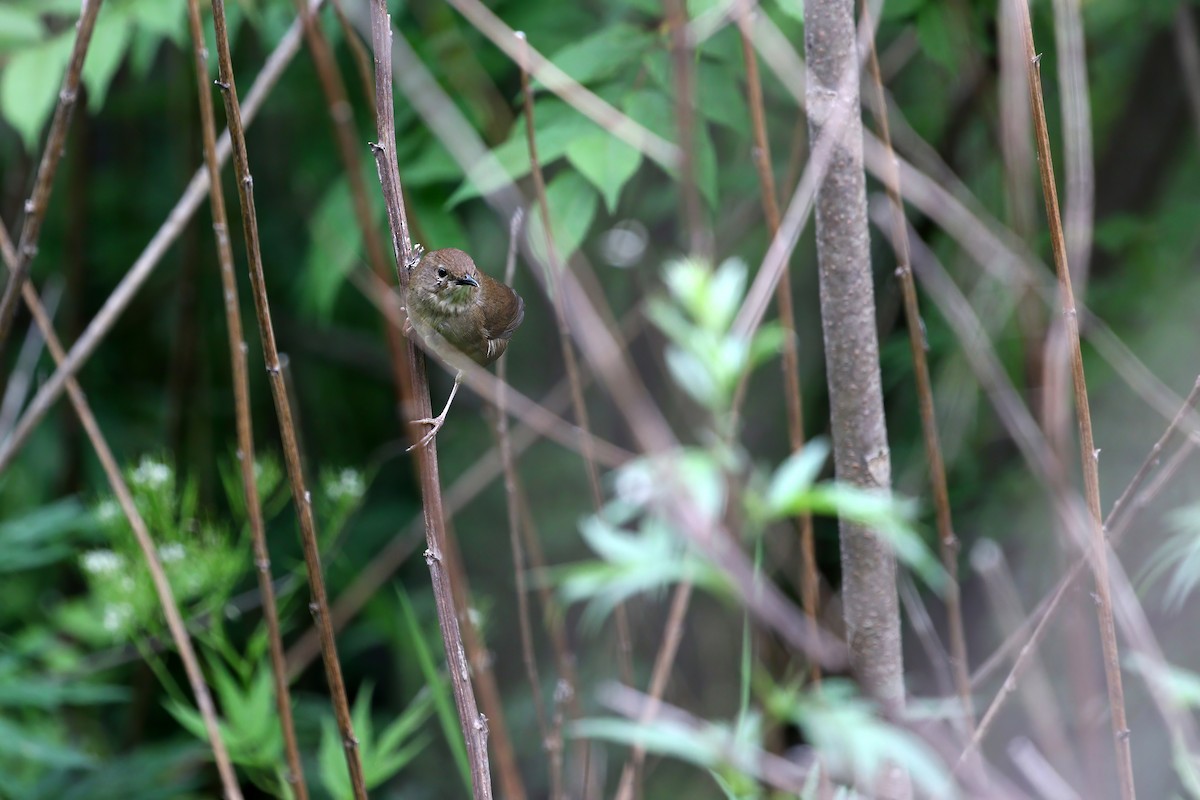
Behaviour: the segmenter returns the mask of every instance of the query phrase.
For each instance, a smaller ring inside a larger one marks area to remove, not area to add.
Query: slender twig
[[[20,349],[13,369],[4,388],[3,399],[0,403],[0,442],[7,437],[18,417],[30,386],[33,381],[44,343],[44,338],[36,324],[31,324]],[[49,281],[44,291],[44,303],[48,318],[53,320],[62,294],[62,285],[60,281]],[[0,225],[0,246],[11,252],[16,252],[11,243],[7,238],[7,232]]]
[[[177,648],[206,731],[220,777],[226,800],[242,800],[233,766],[221,735],[214,705],[196,654],[150,533],[136,505],[119,467],[78,382],[72,376],[67,383],[68,396],[103,468],[111,488],[128,521],[144,557],[172,638]],[[66,355],[50,320],[31,283],[26,278],[21,285],[22,297],[42,335],[54,360],[61,364]],[[18,265],[18,259],[6,234],[0,238],[0,254],[12,276]]]
[[[390,273],[386,255],[373,218],[361,164],[362,151],[351,105],[348,100],[344,80],[328,40],[321,28],[316,13],[310,9],[306,0],[293,0],[301,22],[307,47],[313,60],[331,121],[338,152],[350,191],[355,218],[371,270],[382,281],[387,281]],[[407,373],[404,346],[400,331],[381,318],[399,402],[404,404],[404,377]],[[358,42],[357,36],[350,35],[351,41]]]
[[[487,746],[487,721],[478,711],[455,609],[454,595],[441,559],[447,544],[436,448],[428,445],[416,448],[427,536],[426,562],[430,570],[437,612],[457,709],[466,744],[475,800],[490,800],[492,792]],[[372,0],[370,8],[375,69],[376,111],[378,142],[374,147],[402,291],[407,288],[410,268],[414,261],[395,148],[396,141],[392,92],[392,30],[384,0]],[[432,412],[424,362],[411,337],[407,348],[416,416],[430,416]]]
[[[523,65],[552,92],[558,95],[598,125],[635,148],[667,169],[674,169],[680,162],[679,148],[636,122],[572,78],[524,41],[519,41],[512,30],[479,0],[450,0],[448,1],[482,33],[519,65]]]
[[[1067,769],[1073,777],[1080,775],[1066,731],[1061,710],[1058,706],[1050,680],[1043,666],[1035,659],[1027,680],[1022,680],[1022,699],[1026,714],[1032,726],[1033,736],[1044,753],[1061,769]],[[999,545],[990,539],[982,539],[973,546],[969,558],[971,566],[983,579],[985,590],[1001,630],[1006,633],[1016,630],[1026,616],[1018,589]]]
[[[762,204],[769,234],[773,239],[779,231],[780,217],[769,140],[767,135],[765,110],[757,57],[752,40],[750,0],[740,0],[737,23],[740,32],[748,89],[749,107],[754,136],[754,160],[759,176]],[[780,275],[775,294],[779,320],[784,332],[781,363],[784,385],[789,443],[792,454],[802,451],[805,445],[803,424],[802,397],[790,273],[786,267]],[[819,612],[819,586],[812,515],[806,511],[795,519],[801,547],[801,585],[802,607],[815,626]],[[820,686],[821,674],[819,665],[812,665],[812,680],[815,686]],[[806,127],[802,118],[796,130],[805,131]],[[744,396],[744,389],[737,394]]]
[[[688,608],[694,584],[684,580],[676,587],[668,613],[667,621],[664,627],[663,642],[656,657],[646,701],[638,720],[640,726],[648,726],[653,722],[661,706],[661,701],[667,685],[682,638]],[[632,747],[630,758],[622,772],[619,785],[615,796],[616,800],[631,800],[640,789],[640,777],[646,754],[646,748],[639,743]]]
[[[1077,412],[1085,496],[1091,520],[1092,563],[1097,597],[1096,607],[1099,624],[1121,794],[1123,800],[1131,800],[1135,795],[1129,730],[1127,724],[1119,655],[1110,592],[1107,549],[1103,527],[1098,470],[1098,453],[1095,449],[1076,309],[1067,257],[1066,244],[1060,216],[1040,77],[1039,56],[1035,50],[1027,5],[1018,1],[1017,8],[1025,41],[1031,105],[1040,173],[1065,325],[1071,350],[1073,389]]]
[[[332,0],[331,4],[343,34],[350,47],[355,63],[356,70],[364,92],[364,97],[367,102],[373,119],[375,110],[373,102],[374,94],[374,80],[370,55],[360,36],[356,32],[341,5],[341,0]]]
[[[557,745],[551,740],[534,646],[530,615],[525,558],[521,541],[517,477],[506,407],[507,354],[501,356],[497,365],[498,389],[496,396],[496,432],[503,470],[510,549],[513,561],[514,586],[517,604],[517,613],[523,663],[530,686],[536,721],[542,737],[543,748],[550,750]],[[523,213],[519,211],[513,218],[510,228],[510,243],[505,272],[505,284],[511,285],[515,271],[518,238],[521,234]],[[552,757],[550,770],[551,796],[556,799],[561,797],[562,785],[561,761]]]
[[[297,800],[307,800],[308,792],[296,737],[277,605],[271,574],[270,556],[255,472],[255,453],[250,408],[247,357],[229,229],[223,191],[219,188],[209,194],[223,295],[233,388],[238,448],[237,453],[247,516],[253,544],[255,564],[267,632],[276,703],[288,766],[286,779]],[[211,186],[220,187],[220,168],[216,150],[216,127],[207,66],[207,53],[199,9],[199,0],[188,0],[187,11],[194,56],[204,157]]]
[[[128,306],[136,293],[185,228],[210,188],[207,167],[200,167],[165,220],[70,350],[65,360],[39,389],[14,429],[12,436],[0,448],[0,474],[6,469],[63,391],[67,377],[77,374]],[[300,31],[298,21],[286,33],[264,63],[246,97],[242,108],[244,125],[248,126],[300,47]],[[217,142],[218,159],[222,164],[229,157],[231,146],[227,130]],[[312,8],[319,8],[324,0],[309,0]]]
[[[348,701],[331,625],[310,493],[306,488],[289,399],[281,371],[265,282],[251,175],[229,45],[223,0],[212,0],[215,34],[218,55],[219,77],[231,137],[249,271],[264,356],[279,426],[293,503],[297,514],[312,600],[310,606],[321,632],[323,659],[337,726],[341,735],[352,788],[358,800],[366,799],[365,781],[357,740],[354,734]]]
[[[987,341],[977,318],[931,254],[910,230],[909,238],[914,247],[914,263],[926,286],[965,345],[967,354],[989,394],[999,415],[1035,472],[1049,488],[1054,467],[1053,455],[1028,411],[1020,402],[993,349]],[[958,761],[959,768],[973,755],[992,724],[1000,707],[1016,686],[1016,681],[1028,663],[1028,657],[1045,628],[1049,615],[1041,619],[1032,639],[1022,652],[999,693],[985,713]],[[1053,499],[1063,519],[1063,528],[1072,529],[1085,527],[1084,513],[1076,509],[1076,504],[1055,493]],[[1094,563],[1095,551],[1081,542],[1083,554],[1060,584],[1051,605],[1056,605],[1086,564]],[[1185,408],[1178,414],[1181,418],[1191,408]]]
[[[672,727],[722,749],[731,766],[740,772],[752,775],[789,796],[797,796],[806,790],[808,767],[774,754],[756,750],[747,751],[733,741],[728,731],[720,729],[676,706],[665,705],[656,699],[624,686],[608,686],[601,693],[602,703],[620,714],[644,725],[647,716],[660,716]]]
[[[1173,475],[1196,446],[1194,438],[1187,438],[1169,462],[1161,465],[1157,482],[1146,485],[1150,475],[1160,465],[1163,451],[1173,436],[1182,429],[1185,418],[1200,402],[1200,379],[1199,377],[1176,416],[1152,447],[1132,479],[1110,509],[1104,525],[1113,546],[1118,545],[1131,523],[1135,512],[1146,505],[1162,488],[1165,482],[1160,478]],[[1086,565],[1086,557],[1081,554],[1055,587],[1046,594],[1035,610],[978,668],[972,676],[972,684],[977,687],[998,670],[1013,649],[1023,642],[1019,656],[1002,685],[1007,685],[1019,678],[1026,666],[1026,661],[1034,655],[1049,622],[1054,616],[1065,596]]]
[[[1178,4],[1173,26],[1177,56],[1179,60],[1195,135],[1200,136],[1200,43],[1192,10],[1187,4]]]
[[[380,238],[376,234],[364,183],[358,163],[358,139],[343,80],[328,42],[317,23],[315,15],[304,12],[304,0],[295,0],[302,16],[306,38],[315,63],[334,127],[339,151],[351,190],[356,216],[374,274],[381,283],[386,281],[389,270]],[[447,569],[453,586],[460,591],[456,593],[458,613],[466,629],[464,639],[470,661],[480,682],[480,698],[490,719],[492,741],[504,793],[512,800],[523,800],[525,793],[515,755],[504,721],[503,707],[491,673],[491,658],[467,611],[470,604],[461,559],[457,558],[452,535],[447,525]],[[411,408],[413,395],[400,328],[390,324],[386,312],[381,313],[401,408]]]
[[[959,542],[953,528],[945,466],[938,431],[926,349],[925,332],[910,261],[908,240],[898,171],[893,168],[885,174],[884,182],[890,204],[897,265],[895,273],[900,283],[913,366],[924,445],[929,467],[929,480],[934,503],[935,517],[941,560],[948,577],[942,594],[946,610],[952,672],[962,707],[965,732],[969,739],[975,724],[958,576]],[[868,66],[875,97],[876,119],[885,149],[892,151],[890,130],[874,36],[869,37]],[[861,10],[864,16],[870,16],[869,3],[864,0]]]
[[[519,61],[528,152],[530,156],[531,174],[544,233],[547,257],[546,288],[552,299],[560,348],[571,392],[573,412],[577,423],[588,438],[582,439],[584,459],[594,512],[598,514],[604,504],[595,454],[590,445],[591,428],[575,349],[571,344],[562,289],[558,285],[566,267],[561,261],[553,233],[545,180],[537,149],[533,94],[531,86],[529,48],[524,34],[517,34],[525,46],[525,58]],[[633,680],[632,649],[633,645],[627,609],[624,603],[619,603],[614,610],[614,620],[617,637],[618,666],[622,681],[630,684]]]
[[[0,353],[6,345],[19,297],[29,273],[31,263],[37,252],[41,229],[48,207],[48,201],[57,169],[65,148],[66,138],[77,99],[83,66],[102,0],[84,0],[73,46],[58,96],[58,102],[53,116],[32,192],[25,204],[25,216],[18,242],[17,261],[9,266],[9,275],[0,299]]]
[[[1093,220],[1095,201],[1095,183],[1092,128],[1084,34],[1080,0],[1053,0],[1055,35],[1060,96],[1062,100],[1062,118],[1065,196],[1063,222],[1065,230],[1067,262],[1070,266],[1072,280],[1082,296],[1088,276],[1093,234]]]

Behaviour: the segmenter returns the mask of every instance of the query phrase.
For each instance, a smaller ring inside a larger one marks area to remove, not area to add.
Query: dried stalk
[[[177,648],[199,712],[202,717],[221,781],[226,800],[242,800],[235,772],[221,735],[214,705],[196,654],[150,533],[136,506],[116,460],[77,381],[72,377],[67,382],[68,396],[102,466],[112,490],[128,521],[145,559],[172,638]],[[26,279],[21,282],[22,296],[56,363],[64,362],[66,354],[31,283]],[[0,238],[0,248],[11,278],[19,263],[6,232]]]
[[[523,663],[530,686],[536,721],[542,738],[543,747],[554,755],[557,749],[550,735],[533,640],[526,575],[526,565],[521,541],[519,511],[520,501],[506,403],[507,367],[508,356],[504,353],[497,364],[498,389],[496,396],[496,432],[503,470],[510,544],[512,559],[519,631]],[[513,218],[510,228],[510,244],[506,264],[504,284],[511,285],[515,271],[517,248],[523,214],[520,210]],[[562,797],[562,782],[561,759],[551,758],[550,779],[552,799],[557,800]]]
[[[531,85],[529,48],[523,33],[518,36],[526,46],[524,58],[519,61],[528,150],[531,164],[531,174],[544,232],[548,264],[546,275],[546,289],[553,301],[560,348],[571,392],[573,411],[577,423],[587,436],[592,435],[576,352],[570,341],[562,290],[558,283],[566,267],[561,262],[552,229],[545,182],[537,148],[533,96]],[[622,601],[614,610],[614,619],[617,636],[618,666],[622,681],[631,684],[633,680],[632,651],[632,638],[626,605]],[[598,514],[604,504],[594,450],[590,445],[590,439],[584,438],[582,449],[594,511]]]
[[[971,690],[958,576],[959,542],[953,528],[945,466],[939,439],[929,368],[926,353],[925,331],[920,312],[912,268],[898,171],[895,169],[889,122],[874,37],[869,38],[868,63],[875,100],[876,117],[884,147],[891,155],[887,162],[893,167],[885,173],[884,181],[891,211],[897,266],[895,271],[901,286],[906,324],[908,330],[925,451],[929,465],[929,477],[933,500],[941,561],[948,576],[943,595],[946,611],[952,673],[962,707],[965,734],[969,738],[976,726]],[[862,11],[864,17],[870,17],[869,4],[863,0]]]
[[[740,0],[737,21],[741,39],[748,89],[748,98],[754,137],[754,159],[759,178],[763,210],[770,238],[776,237],[780,227],[780,217],[769,140],[767,135],[764,103],[756,53],[752,41],[750,0]],[[793,454],[802,451],[805,445],[802,406],[802,397],[790,275],[790,270],[784,267],[774,290],[779,319],[784,331],[781,365],[783,375],[790,449]],[[805,512],[795,519],[801,545],[802,579],[801,583],[802,607],[815,626],[819,612],[819,583],[815,552],[815,540],[811,513]],[[821,674],[819,664],[812,666],[812,680],[815,686],[820,686]],[[796,130],[805,131],[802,119]]]
[[[271,575],[270,556],[255,473],[255,453],[249,399],[247,356],[226,210],[216,149],[216,126],[207,68],[207,55],[199,8],[199,0],[188,0],[187,11],[194,56],[204,157],[210,184],[218,189],[209,194],[223,295],[233,388],[238,448],[238,458],[245,504],[253,544],[255,564],[267,632],[276,703],[288,766],[286,780],[297,800],[307,800],[308,792],[296,737],[277,604]]]
[[[446,538],[436,447],[427,445],[416,449],[422,493],[427,539],[426,562],[430,569],[439,623],[448,662],[452,688],[468,752],[474,797],[478,800],[490,800],[492,793],[487,747],[487,721],[478,711],[455,609],[454,593],[442,561]],[[401,288],[407,289],[410,267],[414,262],[395,149],[395,129],[392,90],[391,24],[384,0],[371,0],[371,24],[375,66],[376,116],[379,142],[374,146],[378,171],[388,216]],[[411,338],[408,344],[408,356],[416,416],[430,416],[432,412],[424,361]]]
[[[210,188],[207,167],[200,167],[167,217],[88,326],[69,351],[65,360],[38,390],[10,437],[0,447],[0,474],[5,470],[62,393],[67,378],[78,372],[125,310],[138,290],[184,229]],[[247,95],[242,109],[244,125],[249,125],[299,48],[300,35],[298,22],[291,27],[265,61]],[[217,142],[218,160],[223,163],[232,148],[227,130]],[[324,0],[309,0],[315,10]]]
[[[1096,606],[1101,639],[1122,800],[1132,800],[1136,795],[1117,640],[1110,593],[1106,542],[1103,526],[1098,471],[1098,453],[1095,449],[1076,310],[1059,208],[1043,99],[1039,65],[1040,57],[1035,50],[1028,8],[1024,3],[1015,3],[1025,41],[1031,105],[1033,116],[1039,167],[1064,320],[1071,350],[1072,381],[1077,411],[1085,498],[1091,520],[1092,557],[1091,562],[1096,585]]]
[[[32,192],[25,204],[25,215],[19,239],[16,262],[9,265],[9,275],[0,299],[0,353],[6,344],[15,313],[19,295],[29,274],[31,263],[37,252],[41,229],[46,213],[55,175],[65,147],[66,138],[77,99],[83,65],[95,26],[102,0],[84,0],[76,36],[60,90],[58,103],[53,116]]]
[[[366,800],[365,780],[330,619],[310,494],[306,488],[289,399],[281,371],[266,289],[251,176],[228,39],[223,0],[212,0],[219,69],[219,85],[222,90],[231,138],[247,253],[249,271],[262,345],[283,445],[284,457],[294,504],[299,522],[301,539],[312,596],[310,607],[317,619],[322,641],[322,653],[335,716],[345,752],[351,785],[357,800]]]
[[[294,0],[307,46],[311,54],[332,124],[336,145],[350,191],[355,217],[372,272],[382,281],[387,282],[390,272],[385,253],[374,223],[360,162],[361,154],[360,140],[342,76],[331,47],[319,24],[316,13],[309,9],[307,0]],[[400,406],[405,404],[404,377],[407,373],[402,338],[399,330],[384,318],[380,320],[383,327]],[[357,42],[357,37],[351,36],[352,41]]]
[[[695,139],[694,76],[687,33],[688,15],[684,0],[663,0],[664,13],[670,36],[670,50],[676,122],[681,156],[679,168],[683,201],[682,216],[688,239],[688,252],[694,257],[712,259],[711,237],[707,235],[703,225],[701,199],[696,178]]]

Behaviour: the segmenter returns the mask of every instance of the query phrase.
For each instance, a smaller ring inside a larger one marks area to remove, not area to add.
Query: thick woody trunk
[[[817,199],[816,217],[820,294],[837,479],[862,487],[890,489],[890,459],[882,399],[862,154],[862,125],[859,110],[859,82],[852,0],[806,0],[805,33],[808,64],[807,102],[811,143],[815,146],[825,125],[842,136]],[[895,560],[889,546],[869,529],[841,521],[842,599],[852,667],[865,690],[896,712],[905,705]],[[905,798],[911,795],[906,778],[899,773],[874,790],[882,797]]]

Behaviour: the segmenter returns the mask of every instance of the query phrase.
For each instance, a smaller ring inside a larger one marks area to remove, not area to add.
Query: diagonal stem
[[[366,800],[365,779],[330,619],[310,494],[306,487],[289,399],[281,370],[266,289],[251,176],[227,32],[223,0],[212,0],[219,68],[219,85],[222,90],[231,138],[250,276],[261,340],[280,431],[293,502],[299,522],[301,539],[312,597],[310,608],[316,616],[322,642],[322,653],[336,721],[341,735],[353,791],[357,800]]]
[[[286,780],[297,800],[307,800],[308,792],[297,743],[276,599],[271,575],[270,558],[255,471],[255,453],[250,408],[247,356],[223,190],[218,189],[209,193],[223,295],[232,379],[237,433],[237,456],[254,552],[254,557],[267,631],[276,702],[288,766]],[[207,57],[198,0],[188,0],[187,11],[194,56],[205,163],[211,187],[220,187],[220,166],[216,150],[216,127],[210,86],[208,82]]]
[[[214,705],[196,654],[149,530],[136,506],[116,460],[77,381],[72,377],[67,382],[68,396],[103,468],[111,488],[129,523],[144,557],[171,635],[177,648],[205,728],[218,770],[226,800],[242,800],[234,769],[221,735]],[[67,356],[31,283],[26,278],[21,285],[22,296],[45,340],[56,363],[61,363]],[[0,255],[8,267],[10,277],[14,274],[18,261],[6,231],[0,224]]]

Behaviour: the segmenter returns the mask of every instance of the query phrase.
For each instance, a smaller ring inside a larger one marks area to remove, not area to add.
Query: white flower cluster
[[[186,551],[184,545],[180,543],[169,543],[159,547],[159,556],[163,562],[168,563],[179,561],[183,559],[186,555]]]
[[[170,466],[149,456],[143,456],[138,466],[132,474],[132,480],[140,486],[151,489],[160,489],[166,486],[172,478],[172,470]]]
[[[115,633],[121,631],[128,625],[132,618],[133,612],[132,606],[126,603],[118,603],[105,606],[102,622],[102,626],[106,631]]]
[[[365,491],[365,483],[361,474],[353,468],[343,468],[334,475],[326,478],[325,483],[325,492],[331,499],[338,500],[345,498],[357,499],[362,497]]]
[[[107,549],[87,551],[82,557],[82,566],[85,571],[94,574],[109,574],[121,570],[125,565],[125,559],[119,554]]]

